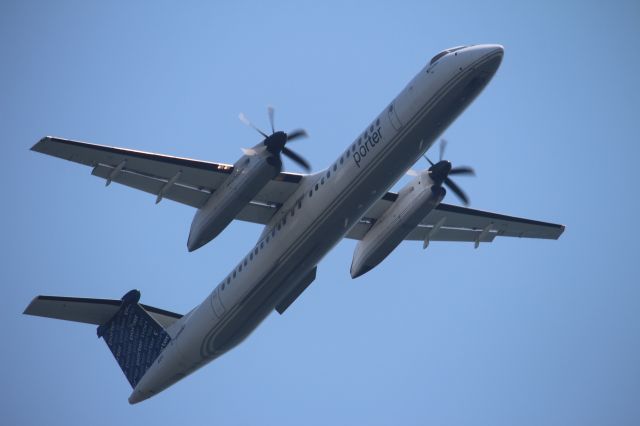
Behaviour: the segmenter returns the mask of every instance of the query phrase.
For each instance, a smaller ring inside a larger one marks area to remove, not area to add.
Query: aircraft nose
[[[504,48],[502,45],[498,44],[490,44],[486,45],[483,45],[484,49],[489,53],[493,53],[501,57],[504,56]]]
[[[501,58],[504,54],[504,47],[499,44],[481,44],[477,45],[473,45],[466,48],[465,51],[475,57],[483,57],[491,54],[495,54]]]

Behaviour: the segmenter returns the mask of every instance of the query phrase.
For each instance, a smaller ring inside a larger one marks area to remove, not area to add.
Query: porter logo
[[[363,143],[361,143],[356,151],[352,155],[353,160],[358,167],[360,167],[360,162],[375,148],[377,144],[383,141],[381,133],[381,127],[379,126],[376,130],[370,133],[364,137]]]

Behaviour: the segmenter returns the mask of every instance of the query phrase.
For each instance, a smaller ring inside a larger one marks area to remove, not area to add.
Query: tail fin
[[[139,290],[131,290],[120,300],[73,298],[49,296],[37,296],[25,310],[25,314],[98,324],[97,334],[104,339],[133,389],[172,338],[164,329],[181,317],[181,315],[144,305],[139,304],[140,294]]]
[[[131,385],[133,389],[147,370],[171,340],[166,332],[138,303],[140,296],[140,291],[132,290],[123,296],[120,308],[116,314],[105,324],[98,326],[97,331],[98,337],[102,337],[114,356]]]

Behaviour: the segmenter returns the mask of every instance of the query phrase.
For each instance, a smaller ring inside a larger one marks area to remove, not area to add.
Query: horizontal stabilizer
[[[98,325],[104,324],[108,321],[116,314],[122,303],[122,300],[47,296],[36,296],[25,310],[24,314]],[[142,304],[142,308],[156,321],[165,328],[169,327],[172,324],[183,315]]]

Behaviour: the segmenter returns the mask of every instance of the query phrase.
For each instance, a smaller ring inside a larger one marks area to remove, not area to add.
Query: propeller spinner
[[[465,192],[448,176],[455,175],[475,175],[473,168],[466,166],[452,167],[451,162],[443,159],[446,148],[447,142],[445,139],[441,139],[439,154],[439,162],[434,164],[425,154],[424,157],[431,166],[428,170],[430,178],[433,180],[436,185],[441,185],[443,184],[453,191],[465,205],[469,205],[469,199]]]
[[[244,114],[240,113],[239,118],[243,123],[257,131],[265,138],[263,143],[267,151],[273,154],[281,168],[282,162],[280,153],[284,155],[299,165],[307,171],[311,170],[309,163],[301,156],[285,146],[289,142],[309,135],[302,129],[297,129],[287,133],[280,131],[275,131],[274,118],[274,108],[270,105],[267,110],[272,134],[268,135],[250,122]]]

